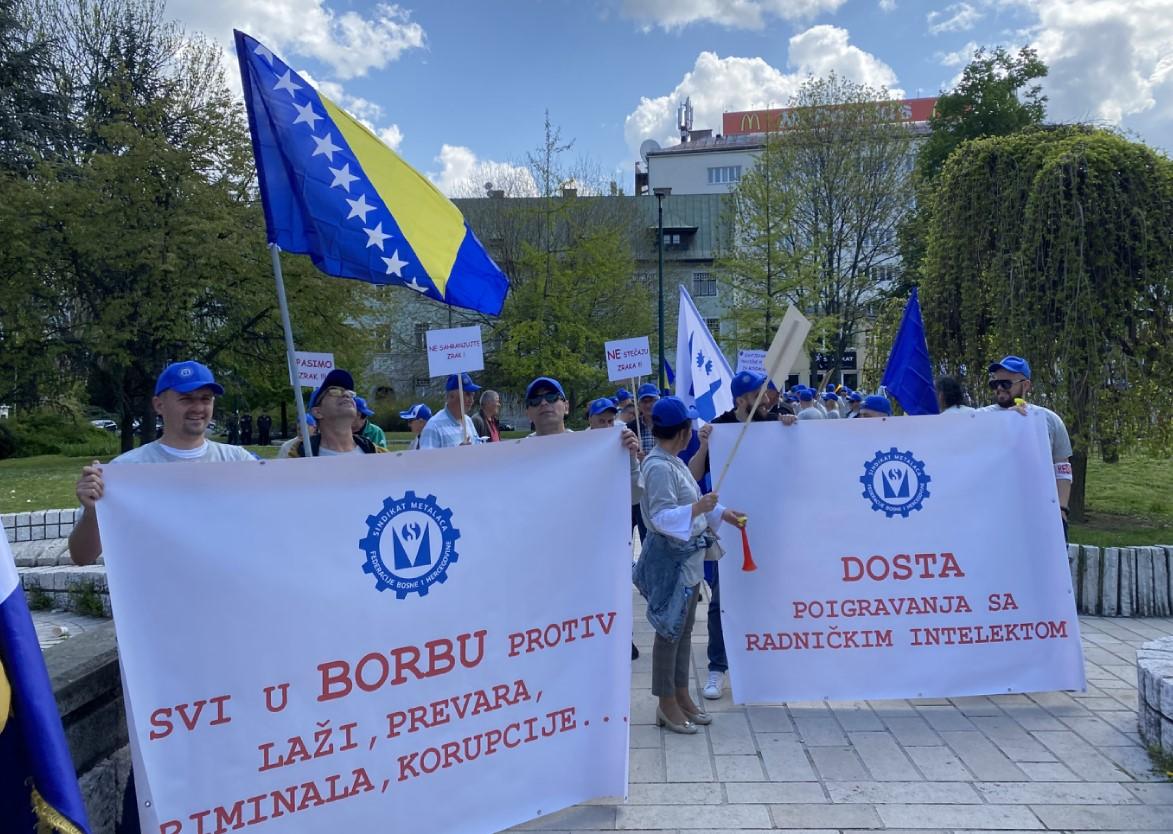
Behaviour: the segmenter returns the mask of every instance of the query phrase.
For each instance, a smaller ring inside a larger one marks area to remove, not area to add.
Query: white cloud
[[[425,33],[422,27],[410,19],[410,12],[397,5],[377,3],[367,16],[352,10],[337,12],[321,0],[171,0],[166,11],[190,30],[199,31],[226,44],[230,28],[238,28],[258,39],[286,61],[294,55],[313,58],[330,67],[339,78],[346,79],[364,75],[370,70],[383,68],[409,50],[424,47]]]
[[[935,57],[937,58],[940,64],[946,67],[963,67],[968,64],[979,47],[976,42],[970,41],[955,51],[944,53],[938,52]]]
[[[431,172],[427,175],[441,191],[452,197],[485,197],[486,184],[491,183],[493,188],[505,191],[507,196],[536,196],[539,191],[528,168],[510,163],[479,159],[473,151],[467,147],[444,144],[435,160],[442,168],[437,172]]]
[[[648,28],[656,26],[666,30],[680,29],[694,23],[711,22],[730,28],[745,29],[762,29],[770,17],[791,21],[811,20],[823,13],[834,13],[846,0],[622,0],[622,14]]]
[[[364,98],[346,93],[342,85],[332,81],[322,81],[315,78],[306,70],[299,70],[298,74],[321,94],[325,96],[356,119],[392,149],[397,150],[403,138],[403,133],[396,123],[381,127],[375,124],[383,118],[384,112],[381,106]]]
[[[879,6],[880,10],[886,13],[889,13],[896,10],[897,6],[896,0],[879,0]]]
[[[821,24],[790,38],[789,63],[796,71],[788,73],[778,70],[761,58],[721,57],[708,50],[699,54],[693,67],[670,93],[652,98],[644,97],[634,111],[626,117],[624,127],[625,140],[634,157],[642,140],[653,138],[665,144],[677,141],[676,106],[690,97],[694,108],[694,123],[697,128],[711,127],[720,132],[723,112],[787,106],[808,75],[824,76],[833,71],[853,81],[875,87],[888,87],[892,96],[903,96],[903,90],[894,89],[897,79],[892,69],[874,56],[849,44],[847,30]]]
[[[1039,15],[1034,44],[1050,71],[1043,84],[1048,97],[1048,118],[1055,121],[1098,120],[1140,129],[1144,138],[1169,149],[1173,119],[1173,0],[1031,0],[1023,5]]]
[[[942,11],[933,11],[926,15],[930,34],[936,35],[945,32],[960,32],[969,30],[983,17],[983,13],[967,2],[961,2],[949,6]]]

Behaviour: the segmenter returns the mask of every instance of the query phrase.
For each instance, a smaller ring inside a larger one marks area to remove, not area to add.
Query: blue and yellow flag
[[[88,834],[90,829],[49,677],[4,530],[0,525],[0,830],[6,834],[31,834],[49,831],[65,834]]]
[[[269,240],[287,252],[309,255],[317,268],[330,275],[381,284],[401,284],[425,296],[444,303],[494,315],[500,313],[510,283],[479,242],[454,204],[359,122],[313,88],[266,47],[241,31],[234,31]]]

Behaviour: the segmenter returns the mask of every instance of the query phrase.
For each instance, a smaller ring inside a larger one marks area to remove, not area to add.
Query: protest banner
[[[945,697],[1085,688],[1079,632],[1044,418],[1010,413],[976,412],[960,420],[928,416],[849,421],[811,421],[788,427],[773,423],[752,423],[721,493],[722,503],[745,513],[757,571],[721,570],[722,621],[734,699],[740,703],[793,700]],[[723,464],[741,427],[717,425],[710,441],[715,467]],[[720,532],[727,548],[739,543],[740,532],[726,524]],[[787,477],[776,477],[783,460]]]
[[[327,375],[335,366],[333,353],[295,351],[295,364],[298,376],[297,385],[301,387],[317,388],[324,380]]]
[[[628,757],[631,615],[629,502],[627,490],[599,490],[597,484],[626,482],[629,458],[612,433],[585,433],[413,455],[380,455],[183,466],[109,466],[98,512],[119,643],[139,803],[146,832],[199,834],[245,827],[260,832],[492,832],[596,797],[625,795]],[[483,485],[469,471],[491,472],[509,486],[515,513],[485,500]]]
[[[428,330],[426,334],[426,344],[430,377],[436,377],[482,370],[484,366],[483,350],[480,326]]]
[[[765,373],[764,363],[766,356],[766,350],[759,350],[739,349],[738,355],[736,372],[751,371]]]
[[[626,382],[636,378],[652,374],[652,359],[648,336],[633,338],[605,342],[605,360],[607,365],[609,382]]]

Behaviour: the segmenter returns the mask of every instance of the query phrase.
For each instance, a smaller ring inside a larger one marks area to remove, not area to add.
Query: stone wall
[[[113,834],[130,768],[127,729],[113,621],[45,649],[44,655],[65,732],[94,834]]]
[[[1167,637],[1143,644],[1137,653],[1138,685],[1138,721],[1140,735],[1147,744],[1169,756],[1173,756],[1173,637]]]
[[[81,513],[81,509],[57,509],[29,512],[11,513],[0,515],[9,542],[25,542],[68,537]]]
[[[1079,613],[1107,616],[1167,617],[1173,614],[1173,546],[1165,545],[1137,547],[1098,547],[1072,544],[1068,546],[1072,581]]]

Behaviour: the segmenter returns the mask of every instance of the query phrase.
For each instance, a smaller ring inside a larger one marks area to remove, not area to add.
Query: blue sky
[[[1173,149],[1173,0],[964,0],[960,3],[887,0],[442,0],[394,5],[357,0],[172,0],[167,10],[187,27],[228,45],[234,26],[251,33],[318,84],[324,93],[368,123],[411,164],[454,194],[488,181],[525,182],[514,169],[541,140],[544,110],[575,145],[570,157],[588,157],[603,177],[615,177],[630,193],[638,145],[644,138],[670,139],[678,100],[691,95],[696,109],[695,127],[720,129],[720,112],[785,104],[806,75],[833,71],[873,86],[884,86],[908,96],[932,95],[955,78],[975,45],[1036,46],[1052,70],[1045,84],[1053,120],[1087,120],[1122,127],[1156,148]]]

